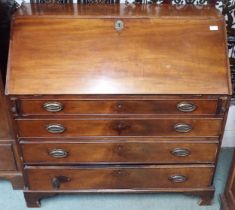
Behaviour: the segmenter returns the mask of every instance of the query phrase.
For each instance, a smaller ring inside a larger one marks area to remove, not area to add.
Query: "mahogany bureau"
[[[214,9],[208,6],[198,10],[190,6],[182,10],[170,5],[68,5],[26,5],[13,18],[8,68],[6,93],[9,97],[24,166],[25,196],[28,207],[36,207],[40,205],[39,200],[43,197],[63,193],[89,193],[96,192],[100,193],[179,192],[201,196],[201,205],[210,204],[214,192],[213,179],[231,95],[231,88],[227,54],[225,28],[223,16]]]

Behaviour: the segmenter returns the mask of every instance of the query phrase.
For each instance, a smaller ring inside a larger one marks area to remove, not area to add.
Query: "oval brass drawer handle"
[[[168,178],[171,182],[176,183],[181,183],[187,181],[187,177],[183,175],[177,175],[179,174],[175,175],[172,175],[169,177]]]
[[[192,126],[188,124],[183,123],[179,123],[175,125],[174,126],[175,131],[182,133],[186,133],[191,131],[192,130]]]
[[[65,183],[70,181],[72,180],[68,177],[64,176],[55,176],[52,180],[52,187],[55,189],[59,189],[61,184],[61,183]]]
[[[179,111],[186,112],[192,112],[196,110],[197,106],[195,104],[188,102],[181,102],[177,104],[177,108]]]
[[[52,157],[57,158],[64,158],[68,156],[68,152],[62,149],[53,149],[49,151],[49,155]]]
[[[47,102],[43,104],[43,107],[46,111],[51,112],[58,112],[62,110],[63,110],[63,104],[59,102]]]
[[[189,156],[191,152],[190,151],[190,150],[182,148],[176,148],[172,150],[171,153],[173,155],[179,157],[184,157]]]
[[[63,125],[59,124],[51,124],[47,126],[47,130],[49,133],[56,134],[63,133],[65,131],[65,127]]]

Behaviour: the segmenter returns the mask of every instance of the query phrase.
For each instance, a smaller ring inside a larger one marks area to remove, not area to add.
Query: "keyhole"
[[[117,31],[121,31],[124,27],[124,24],[122,20],[117,20],[115,23],[115,28]]]

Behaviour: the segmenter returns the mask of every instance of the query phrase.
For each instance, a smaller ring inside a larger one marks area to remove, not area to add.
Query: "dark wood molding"
[[[211,205],[212,200],[214,195],[215,189],[214,187],[209,187],[209,188],[187,189],[176,189],[172,188],[168,189],[161,189],[143,190],[145,189],[139,190],[128,189],[126,190],[94,190],[72,191],[65,191],[61,192],[51,191],[39,191],[37,192],[28,190],[24,191],[24,195],[27,206],[28,207],[39,207],[41,206],[40,202],[43,198],[50,197],[58,195],[70,194],[74,194],[78,195],[83,194],[93,194],[100,193],[104,194],[109,193],[114,194],[127,193],[140,194],[145,193],[149,194],[168,193],[176,194],[178,193],[182,193],[187,196],[194,196],[199,197],[199,199],[198,204],[202,206]]]

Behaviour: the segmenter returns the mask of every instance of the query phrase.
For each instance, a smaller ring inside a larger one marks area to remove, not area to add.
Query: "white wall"
[[[224,137],[223,138],[222,147],[235,147],[235,105],[231,105],[229,110],[228,117],[225,129]],[[233,100],[232,104],[234,104],[235,100]]]

